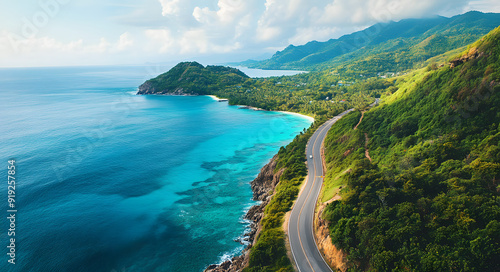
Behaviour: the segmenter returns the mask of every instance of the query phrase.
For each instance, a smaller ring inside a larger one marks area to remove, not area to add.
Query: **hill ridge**
[[[250,68],[277,69],[321,70],[340,65],[346,65],[351,61],[362,61],[368,49],[379,53],[390,53],[395,50],[404,55],[406,50],[435,34],[440,34],[445,41],[439,48],[429,52],[422,52],[422,62],[432,57],[471,43],[487,33],[500,24],[500,14],[472,11],[461,15],[457,15],[450,18],[439,16],[423,19],[405,19],[398,22],[378,23],[360,31],[345,35],[337,39],[331,39],[325,42],[312,41],[300,46],[290,45],[283,50],[277,52],[268,60],[246,63]],[[397,69],[397,65],[392,65],[382,70]],[[399,70],[412,69],[413,65],[403,67]],[[390,56],[391,60],[397,61],[396,57]],[[407,59],[415,56],[405,55]],[[386,46],[393,44],[392,48]]]

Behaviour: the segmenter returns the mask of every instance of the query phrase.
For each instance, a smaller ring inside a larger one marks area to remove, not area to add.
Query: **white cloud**
[[[256,39],[259,41],[270,41],[281,35],[282,31],[280,27],[265,26],[260,23],[260,21],[259,20],[259,25],[256,31]]]
[[[48,26],[40,29],[32,38],[27,39],[5,34],[7,30],[22,35],[22,28],[19,22],[11,24],[12,18],[1,19],[2,27],[12,25],[9,29],[0,33],[0,66],[4,66],[5,59],[30,58],[50,56],[79,56],[87,60],[94,59],[111,61],[119,55],[121,60],[137,55],[144,61],[156,61],[164,56],[175,60],[203,56],[208,56],[232,53],[242,59],[252,54],[256,56],[283,48],[290,44],[300,45],[313,40],[323,41],[366,28],[376,22],[428,16],[438,14],[450,16],[474,9],[486,12],[491,11],[500,12],[500,1],[496,0],[297,0],[122,0],[110,0],[103,3],[93,0],[89,3],[82,0],[75,0],[74,4],[67,4],[57,17],[53,18]],[[18,16],[32,18],[33,14],[26,13]],[[99,18],[91,21],[87,18]],[[12,14],[6,9],[5,14]]]
[[[340,30],[339,28],[335,27],[307,27],[303,28],[297,28],[294,36],[288,40],[292,44],[303,44],[313,40],[327,40],[336,35]]]
[[[109,59],[122,54],[131,55],[128,49],[131,49],[135,43],[131,34],[127,32],[123,33],[114,41],[110,42],[107,38],[103,37],[96,42],[86,42],[82,39],[64,42],[49,36],[24,38],[7,31],[2,31],[0,34],[0,52],[1,66],[30,66],[35,64],[39,65],[39,59],[51,60],[53,62],[42,64],[47,66],[58,65],[69,65],[74,62],[82,65],[96,63],[105,64],[105,60]],[[59,63],[54,62],[56,59]],[[87,61],[93,61],[88,63]]]
[[[116,48],[118,51],[122,51],[127,49],[133,46],[134,45],[134,41],[132,38],[130,33],[126,32],[120,36],[120,37],[118,42],[116,46]]]
[[[217,6],[218,4],[219,10],[217,11],[217,15],[221,23],[231,23],[240,18],[244,15],[251,12],[252,10],[251,2],[242,0],[219,0]]]
[[[111,43],[108,42],[105,38],[101,38],[99,43],[91,45],[86,46],[83,48],[83,52],[96,53],[103,53],[107,51],[108,51],[109,48],[111,48]]]
[[[196,21],[203,24],[209,24],[213,22],[216,18],[216,12],[215,12],[211,10],[207,7],[202,8],[198,7],[195,7],[192,14]]]
[[[178,13],[180,9],[180,0],[159,0],[160,3],[162,7],[162,15],[165,16],[172,15]]]
[[[166,27],[145,30],[145,36],[151,41],[147,48],[149,49],[156,47],[159,52],[172,55],[175,54],[192,55],[201,54],[219,54],[231,52],[242,48],[244,44],[249,45],[254,44],[253,40],[255,36],[256,21],[255,20],[259,15],[256,11],[257,6],[253,3],[241,0],[218,0],[214,6],[193,5],[189,5],[189,1],[183,2],[181,7],[177,12],[181,14],[186,14],[190,11],[189,15],[197,24],[186,24],[181,21],[172,22]],[[185,17],[184,21],[189,21]]]
[[[169,29],[151,29],[146,31],[146,36],[152,41],[148,48],[153,50],[157,49],[159,53],[167,54],[171,56],[180,54],[187,55],[192,55],[212,53],[227,53],[242,48],[241,43],[237,42],[215,43],[207,33],[202,29],[191,29],[176,35]]]
[[[300,45],[313,40],[323,41],[359,30],[378,22],[430,16],[447,12],[458,14],[467,6],[468,0],[320,0],[313,1],[307,0],[263,0],[255,1],[233,0],[213,0],[209,3],[202,4],[194,0],[179,2],[175,0],[159,0],[162,4],[164,14],[182,14],[175,18],[183,18],[184,22],[178,20],[170,22],[167,27],[146,30],[146,36],[153,40],[148,48],[156,48],[160,53],[189,55],[198,54],[215,54],[229,52],[233,50],[251,50],[255,48],[264,52],[270,48],[283,48],[290,44]],[[190,17],[195,23],[184,23],[189,21],[186,17]]]
[[[294,0],[290,1],[278,0],[267,0],[265,4],[265,10],[259,19],[257,32],[259,39],[265,41],[278,40],[293,43],[302,43],[312,40],[325,40],[339,36],[381,21],[396,21],[406,18],[416,18],[435,15],[454,10],[454,14],[460,13],[469,0],[421,0],[417,1],[411,0],[320,0],[312,2],[307,0]]]
[[[84,44],[84,41],[81,39],[64,43],[54,38],[48,37],[47,36],[41,37],[22,38],[9,32],[3,31],[0,40],[3,41],[4,49],[1,53],[29,53],[46,51],[59,52],[57,51],[75,53],[81,52],[100,53],[107,53],[125,50],[134,44],[133,40],[130,33],[126,32],[121,35],[116,42],[112,43],[102,36],[98,43],[92,44]],[[10,49],[7,45],[10,44]]]
[[[3,46],[2,55],[21,54],[27,54],[35,52],[48,51],[71,52],[79,51],[83,49],[83,40],[72,41],[67,43],[61,42],[53,38],[47,37],[42,37],[38,38],[34,37],[21,39],[16,35],[12,33],[4,31],[2,35]]]
[[[174,49],[175,39],[172,34],[170,30],[166,29],[149,29],[151,30],[146,30],[145,33],[146,37],[149,38],[152,43],[148,48],[151,50],[155,50],[152,48],[158,48],[159,53],[168,53],[169,51],[173,54],[175,52],[171,51]]]
[[[476,10],[500,13],[500,1],[496,0],[476,0],[474,1],[470,1],[470,3],[465,7],[464,11]]]

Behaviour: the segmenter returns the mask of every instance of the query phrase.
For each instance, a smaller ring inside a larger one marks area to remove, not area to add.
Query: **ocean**
[[[230,106],[225,102],[216,102],[211,97],[135,96],[138,85],[161,72],[144,66],[123,67],[76,67],[0,69],[0,171],[3,181],[0,186],[0,209],[5,214],[0,221],[0,271],[104,271],[108,272],[136,271],[199,272],[210,264],[221,262],[241,252],[244,246],[236,241],[249,225],[242,217],[254,203],[249,183],[274,154],[312,123],[308,119],[283,113],[256,111]],[[9,160],[15,160],[15,189],[14,206],[9,208],[8,170]],[[15,265],[8,262],[13,257],[6,254],[12,251],[10,238],[14,238]],[[11,232],[11,208],[15,208],[14,236]]]

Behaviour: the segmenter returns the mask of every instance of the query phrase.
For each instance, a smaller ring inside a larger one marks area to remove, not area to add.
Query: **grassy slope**
[[[444,67],[439,69],[431,68],[419,70],[400,83],[400,88],[393,96],[386,98],[384,104],[368,112],[358,130],[352,130],[359,119],[359,114],[352,114],[339,121],[329,134],[326,141],[328,172],[326,181],[331,187],[341,183],[347,187],[342,190],[343,199],[329,205],[324,216],[331,222],[330,229],[334,244],[348,252],[352,271],[500,271],[500,56],[500,27],[454,58],[466,61],[454,68]],[[364,156],[365,134],[368,133],[370,154],[374,161],[370,163]]]

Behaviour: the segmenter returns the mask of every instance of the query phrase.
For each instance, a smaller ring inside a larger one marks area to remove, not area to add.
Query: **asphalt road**
[[[321,155],[321,146],[328,132],[332,125],[345,115],[354,109],[346,111],[323,124],[313,135],[309,141],[306,152],[308,163],[308,178],[306,183],[304,189],[299,196],[292,210],[288,227],[289,237],[292,253],[297,267],[300,272],[328,272],[332,271],[330,267],[325,262],[316,245],[313,233],[313,218],[317,200],[323,183],[323,171]],[[309,155],[313,156],[312,160]]]

